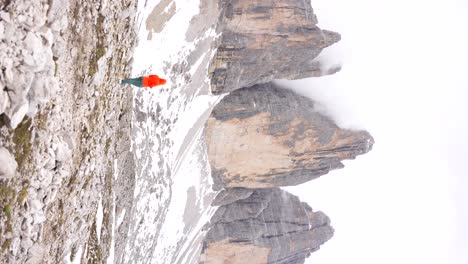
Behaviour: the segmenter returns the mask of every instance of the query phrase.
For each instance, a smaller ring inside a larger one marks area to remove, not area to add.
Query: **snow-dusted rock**
[[[28,71],[24,72],[21,71],[16,68],[12,69],[5,69],[5,77],[8,95],[10,100],[10,104],[9,108],[5,109],[5,113],[9,118],[11,127],[14,128],[22,121],[29,109],[29,103],[26,98],[28,92],[30,88],[34,77],[33,73]]]
[[[26,115],[29,109],[29,105],[28,101],[23,101],[20,103],[16,103],[15,108],[10,108],[10,111],[6,112],[5,111],[10,118],[10,125],[12,128],[16,128]]]
[[[50,27],[53,31],[58,32],[62,31],[62,30],[66,29],[68,22],[68,20],[66,16],[63,16],[63,17],[52,22],[51,26]]]
[[[36,74],[31,87],[27,96],[30,102],[28,114],[30,116],[34,116],[37,111],[37,105],[48,102],[47,101],[51,98],[52,94],[56,91],[55,86],[57,86],[55,79],[51,78],[44,73],[39,73],[41,74]]]
[[[29,249],[29,253],[30,257],[26,262],[26,264],[39,264],[44,262],[43,258],[46,252],[45,248],[41,245],[36,243]]]
[[[62,162],[70,159],[72,154],[72,150],[69,145],[65,142],[61,140],[55,145],[55,159],[58,161]]]
[[[14,177],[17,168],[17,164],[16,161],[9,151],[5,148],[4,147],[0,147],[0,165],[1,163],[0,170],[0,179],[8,179]]]
[[[0,11],[0,18],[4,21],[8,23],[11,23],[10,14],[6,12],[2,11]]]
[[[34,74],[23,67],[16,68],[10,69],[5,69],[5,75],[6,85],[8,88],[8,92],[12,103],[12,107],[14,107],[24,99],[29,91],[31,85],[34,78]]]
[[[60,0],[48,1],[42,0],[40,1],[16,1],[10,7],[8,12],[0,11],[0,64],[5,69],[0,74],[2,81],[0,85],[0,90],[6,90],[9,100],[9,104],[5,103],[5,94],[0,94],[0,113],[5,113],[10,127],[15,128],[25,115],[34,116],[39,108],[53,97],[58,89],[58,83],[55,76],[55,63],[52,56],[59,58],[64,51],[65,42],[60,34],[67,25],[67,17],[68,0]]]
[[[48,170],[52,170],[55,166],[56,165],[55,154],[54,152],[50,153],[49,154],[49,158],[46,163],[45,162],[44,168]]]
[[[35,212],[34,217],[34,224],[41,224],[46,221],[46,218],[44,212],[41,210],[39,210]]]
[[[22,27],[30,30],[37,29],[41,27],[46,23],[45,6],[39,1],[33,1],[28,3],[22,2],[17,5],[17,11],[19,14],[15,17],[15,21]]]
[[[12,24],[5,20],[2,22],[6,22],[4,24],[4,40],[6,40],[8,42],[12,42],[13,37],[14,38],[16,31],[16,27]],[[9,15],[5,17],[8,17],[9,19]]]
[[[28,94],[28,98],[32,101],[39,102],[46,102],[49,98],[50,94],[49,83],[48,85],[49,80],[48,76],[45,76],[45,74],[36,74],[34,79],[30,90]]]
[[[21,247],[24,248],[28,248],[32,247],[33,243],[32,240],[26,237],[27,238],[22,239],[21,242]]]
[[[45,205],[49,204],[50,202],[54,200],[57,194],[58,189],[56,188],[51,188],[49,193],[43,198],[43,201]]]
[[[42,48],[42,45],[40,37],[38,33],[32,32],[28,32],[25,39],[24,40],[24,44],[26,49],[32,51]]]
[[[58,57],[62,54],[65,53],[65,42],[63,38],[63,37],[54,35],[54,43],[52,46],[52,48],[53,56]]]
[[[5,47],[5,49],[0,49],[0,65],[1,65],[5,68],[5,72],[7,71],[11,71],[11,69],[13,66],[13,59],[7,56],[8,47]],[[6,85],[4,82],[2,85]],[[3,75],[3,73],[0,73],[1,74]]]
[[[37,211],[42,210],[42,204],[39,200],[35,199],[30,202],[30,208],[32,212],[36,212]]]

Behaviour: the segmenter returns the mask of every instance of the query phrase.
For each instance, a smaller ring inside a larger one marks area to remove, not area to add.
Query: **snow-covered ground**
[[[202,228],[214,212],[210,204],[214,196],[206,151],[202,138],[203,125],[212,109],[220,97],[211,95],[209,91],[209,81],[207,74],[209,63],[215,52],[212,44],[216,37],[214,26],[209,20],[203,21],[205,14],[200,14],[200,2],[191,0],[163,1],[149,1],[141,0],[138,5],[140,26],[138,47],[136,47],[133,66],[133,77],[151,73],[167,79],[168,83],[164,86],[151,89],[135,89],[132,148],[136,156],[136,173],[133,212],[127,212],[130,224],[123,257],[115,262],[128,263],[198,263],[198,254],[201,249]],[[158,14],[153,10],[164,10],[166,21],[160,32],[149,32],[145,26],[147,19]]]

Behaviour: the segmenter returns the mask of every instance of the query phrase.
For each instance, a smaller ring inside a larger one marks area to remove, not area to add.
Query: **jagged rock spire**
[[[267,83],[237,90],[226,96],[214,109],[207,123],[205,130],[205,135],[215,188],[221,189],[234,187],[257,188],[267,188],[300,184],[318,177],[327,173],[331,170],[343,167],[342,160],[354,158],[369,151],[375,141],[367,131],[353,131],[339,128],[334,122],[314,109],[314,102],[289,90],[276,87],[273,83]]]
[[[265,83],[277,79],[295,79],[321,76],[337,72],[341,68],[335,67],[329,69],[323,68],[319,62],[314,60],[323,49],[339,41],[341,37],[338,33],[326,30],[321,30],[317,25],[317,21],[309,0],[278,0],[246,1],[232,0],[226,2],[218,30],[222,33],[216,56],[212,63],[210,71],[212,88],[213,93],[229,92],[239,88],[246,87],[261,83]]]

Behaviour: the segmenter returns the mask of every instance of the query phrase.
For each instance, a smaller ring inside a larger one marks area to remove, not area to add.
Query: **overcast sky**
[[[407,0],[382,1],[360,0],[313,0],[312,5],[322,28],[336,31],[342,34],[342,41],[322,55],[330,63],[342,62],[343,70],[334,76],[305,80],[281,82],[322,103],[325,112],[343,127],[368,130],[374,137],[376,142],[371,152],[352,161],[345,162],[346,167],[303,185],[286,189],[298,195],[316,210],[324,211],[331,218],[336,235],[308,259],[307,263],[323,264],[334,263],[468,263],[468,218],[467,214],[468,136],[468,1],[458,0],[439,1]]]

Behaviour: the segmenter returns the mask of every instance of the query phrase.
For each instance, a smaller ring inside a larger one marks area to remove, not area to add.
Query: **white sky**
[[[335,236],[308,259],[306,263],[373,263],[468,263],[468,208],[467,204],[468,168],[468,90],[468,0],[429,1],[311,0],[322,28],[342,33],[342,41],[324,54],[331,62],[342,61],[343,71],[333,76],[306,80],[282,82],[323,104],[326,112],[343,127],[367,129],[374,137],[376,142],[371,152],[353,161],[345,162],[346,167],[305,184],[285,189],[299,195],[301,199],[330,216],[335,230]]]

